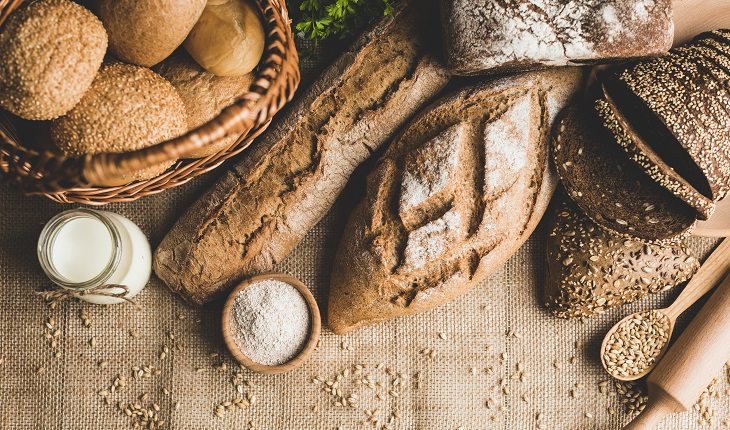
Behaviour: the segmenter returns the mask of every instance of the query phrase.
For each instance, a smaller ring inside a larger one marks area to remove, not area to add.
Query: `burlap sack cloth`
[[[0,408],[1,429],[129,429],[136,420],[120,410],[132,402],[150,410],[159,405],[159,417],[169,429],[440,429],[617,429],[630,419],[613,384],[601,393],[598,384],[609,379],[601,370],[596,351],[607,328],[629,312],[661,306],[679,293],[672,291],[582,322],[559,320],[548,315],[541,305],[545,226],[541,227],[499,272],[454,302],[423,315],[395,320],[339,337],[325,330],[314,357],[298,370],[279,376],[263,376],[238,369],[224,349],[219,332],[220,302],[197,310],[187,306],[154,278],[138,299],[141,309],[126,305],[106,307],[66,303],[53,312],[33,292],[49,285],[36,261],[35,248],[41,227],[51,216],[68,208],[37,197],[29,198],[7,184],[0,186]],[[310,233],[290,257],[276,269],[299,277],[315,291],[322,310],[326,309],[329,268],[349,210],[361,190],[363,180],[355,178],[331,213]],[[140,225],[155,246],[175,220],[218,175],[214,173],[183,187],[133,203],[109,205],[105,209],[121,213]],[[662,429],[721,428],[730,410],[727,377],[721,372],[715,391],[720,394],[705,401],[702,410],[712,423],[699,423],[700,412],[693,411],[667,419]],[[336,385],[345,398],[356,392],[358,408],[337,405],[338,398],[323,390],[345,369],[349,369]],[[336,54],[328,51],[301,63],[308,79]],[[230,409],[221,417],[215,415],[217,406],[238,397],[254,399],[250,407]],[[691,246],[701,258],[713,247],[714,240],[692,239]],[[121,375],[123,389],[103,396]],[[54,325],[45,326],[52,315]],[[355,373],[358,363],[366,367]]]

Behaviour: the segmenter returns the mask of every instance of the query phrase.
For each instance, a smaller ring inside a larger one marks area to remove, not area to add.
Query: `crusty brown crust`
[[[699,267],[699,262],[682,242],[667,245],[649,244],[610,233],[594,223],[563,195],[551,219],[546,249],[547,272],[544,288],[546,305],[554,315],[563,318],[583,318],[598,314],[612,308],[638,300],[649,294],[666,290],[689,280]]]
[[[548,0],[539,2],[511,2],[487,0],[441,0],[442,23],[448,66],[453,73],[468,75],[534,68],[543,65],[583,64],[663,54],[671,47],[673,38],[671,0],[619,0],[615,1],[595,0]]]
[[[240,162],[186,212],[163,240],[155,252],[154,272],[171,288],[192,303],[201,304],[224,292],[240,277],[270,269],[275,262],[282,260],[329,209],[355,168],[383,143],[413,114],[448,83],[449,77],[437,61],[430,55],[419,8],[404,7],[364,35],[313,83]]]
[[[551,125],[557,112],[581,85],[582,71],[570,67],[514,76],[465,89],[440,100],[420,113],[393,143],[369,177],[367,195],[351,215],[338,250],[332,274],[329,303],[329,326],[335,333],[342,334],[361,326],[400,316],[422,312],[451,300],[477,283],[502,265],[530,235],[541,218],[555,187],[555,180],[548,161],[548,144]],[[419,160],[419,154],[433,154]]]

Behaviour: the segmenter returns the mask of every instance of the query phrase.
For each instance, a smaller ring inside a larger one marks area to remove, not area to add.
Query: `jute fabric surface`
[[[159,414],[169,429],[381,429],[395,413],[391,428],[435,430],[471,429],[562,429],[619,429],[629,418],[613,386],[599,393],[598,383],[609,379],[601,370],[596,351],[607,328],[629,312],[663,306],[679,293],[677,289],[583,322],[559,320],[549,315],[541,305],[545,228],[543,224],[527,243],[495,274],[456,301],[426,314],[392,321],[339,337],[326,330],[312,359],[296,371],[281,376],[265,376],[239,370],[223,347],[219,327],[221,302],[198,309],[186,305],[155,278],[138,298],[140,309],[127,305],[102,307],[68,301],[53,311],[33,292],[49,286],[36,260],[35,247],[43,223],[65,208],[40,198],[26,197],[8,184],[0,185],[0,420],[3,429],[130,429],[135,421],[117,407],[137,402],[146,407],[159,406]],[[276,269],[298,277],[313,289],[324,312],[326,308],[329,268],[349,210],[362,191],[362,172],[358,173],[331,212]],[[103,209],[119,212],[141,226],[155,246],[175,220],[217,177],[215,172],[195,182],[134,203],[108,206]],[[718,369],[718,395],[706,402],[714,412],[712,425],[699,423],[697,410],[675,416],[663,423],[662,429],[720,429],[723,418],[730,418],[730,399],[726,374]],[[354,392],[360,405],[356,408],[335,405],[337,398],[324,391],[328,384],[311,382],[314,378],[333,381],[345,368],[349,369],[336,385],[345,397]],[[232,408],[221,417],[215,416],[216,406],[239,396],[232,379],[237,372],[243,393],[255,400],[247,409]],[[321,51],[315,62],[311,57],[301,64],[309,81],[336,53]],[[716,242],[708,239],[691,239],[691,247],[703,258]],[[99,393],[108,390],[118,376],[126,378],[125,388],[109,395],[109,405]],[[138,368],[151,376],[133,378],[133,368]],[[51,331],[45,324],[51,316],[56,320]],[[365,423],[371,414],[380,426]],[[358,375],[354,374],[358,363],[366,366]],[[82,313],[88,314],[89,326],[83,325]],[[367,375],[372,383],[356,383]]]

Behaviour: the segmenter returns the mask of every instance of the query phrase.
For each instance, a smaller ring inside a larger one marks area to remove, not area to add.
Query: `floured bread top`
[[[404,305],[430,296],[429,290],[443,288],[453,279],[471,280],[479,269],[481,256],[520,238],[533,212],[536,197],[543,183],[546,167],[548,126],[551,116],[551,99],[566,99],[560,78],[573,82],[577,75],[556,71],[551,73],[530,74],[509,81],[509,85],[502,86],[498,83],[462,91],[416,119],[383,157],[370,179],[368,216],[369,236],[367,241],[385,271],[392,273],[391,280],[399,291],[394,291],[390,301]]]
[[[667,50],[671,45],[673,30],[670,2],[666,0],[538,0],[528,1],[458,0],[443,0],[444,21],[450,65],[458,72],[469,74],[494,68],[522,66],[533,64],[562,65],[596,59],[621,58],[656,54]]]

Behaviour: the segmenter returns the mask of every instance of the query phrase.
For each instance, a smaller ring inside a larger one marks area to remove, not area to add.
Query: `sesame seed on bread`
[[[547,268],[544,290],[546,305],[554,315],[563,318],[582,318],[602,313],[606,310],[632,302],[652,293],[666,290],[686,281],[699,269],[699,262],[683,243],[665,244],[647,244],[638,240],[625,238],[600,228],[562,194],[558,193],[560,200],[550,221],[546,250]]]
[[[643,123],[644,129],[652,128],[662,137],[661,141],[652,139],[650,143],[666,162],[706,197],[715,200],[722,198],[730,189],[730,106],[730,94],[720,66],[725,59],[713,61],[713,57],[722,57],[711,53],[708,57],[703,56],[701,51],[687,48],[680,48],[661,58],[636,64],[622,70],[605,80],[607,90],[634,125]]]
[[[592,220],[601,226],[616,233],[648,242],[658,242],[677,241],[691,232],[696,220],[696,211],[669,191],[658,184],[642,171],[615,142],[608,130],[604,127],[589,102],[581,101],[565,109],[554,139],[553,154],[558,173],[569,195]]]
[[[649,143],[652,135],[646,137],[639,131],[641,125],[646,123],[639,123],[639,127],[634,127],[612,98],[604,92],[603,96],[595,101],[595,108],[602,120],[603,124],[609,131],[615,140],[631,159],[636,164],[652,179],[698,211],[698,218],[707,220],[714,210],[715,204],[712,199],[704,195],[678,173]]]

